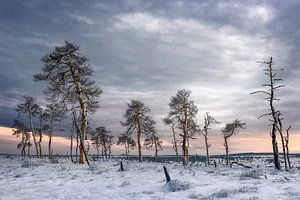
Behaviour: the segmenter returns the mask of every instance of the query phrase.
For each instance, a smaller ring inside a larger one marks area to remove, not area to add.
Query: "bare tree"
[[[36,133],[34,128],[33,117],[37,115],[40,108],[38,104],[36,104],[36,100],[32,97],[28,96],[24,96],[24,102],[17,105],[16,111],[20,113],[26,113],[28,114],[29,124],[30,130],[32,134],[35,147],[36,151],[36,154],[39,159],[40,155],[40,154],[38,146],[38,142],[36,138]]]
[[[140,163],[142,161],[141,142],[141,136],[150,132],[152,127],[155,122],[154,121],[148,114],[150,110],[146,105],[145,107],[144,103],[138,100],[131,100],[130,103],[127,103],[127,107],[126,111],[124,115],[125,121],[120,123],[122,126],[126,128],[126,134],[130,135],[134,133],[135,133],[137,138],[138,154],[138,159]]]
[[[179,155],[180,141],[177,137],[177,135],[175,129],[176,124],[175,123],[174,118],[173,120],[168,118],[164,118],[163,121],[165,125],[169,125],[171,127],[172,133],[172,137],[171,144],[172,142],[172,147],[175,153],[177,162],[179,161]]]
[[[131,138],[131,135],[127,133],[125,133],[121,134],[118,138],[117,145],[124,145],[125,149],[125,153],[127,160],[128,158],[128,156],[131,148],[132,150],[136,145],[136,144],[135,140]]]
[[[179,134],[180,137],[181,135],[182,139],[181,145],[182,143],[183,164],[185,167],[188,163],[188,157],[189,139],[193,139],[194,134],[198,131],[198,127],[195,120],[196,115],[198,111],[197,106],[194,105],[194,102],[189,99],[191,94],[192,93],[188,90],[182,89],[177,92],[175,96],[171,97],[169,105],[170,109],[169,113],[167,118],[174,121],[175,125],[175,127],[181,131],[183,133]]]
[[[21,149],[21,155],[24,156],[26,155],[26,147],[30,148],[30,135],[27,128],[25,127],[24,123],[19,120],[15,119],[13,124],[12,127],[13,135],[17,137],[21,137],[21,139],[20,143],[17,144],[17,148],[20,149]]]
[[[291,128],[291,124],[286,131],[285,144],[286,152],[286,156],[289,168],[290,169],[291,169],[291,165],[289,155],[289,132]]]
[[[252,93],[250,94],[254,94],[261,93],[267,96],[266,97],[265,100],[268,101],[270,108],[269,107],[269,112],[262,115],[257,118],[259,119],[265,116],[270,116],[270,118],[268,119],[271,123],[272,129],[270,133],[272,139],[272,143],[274,160],[275,169],[280,169],[280,165],[278,147],[277,141],[276,136],[277,138],[277,131],[280,135],[281,139],[284,158],[285,164],[285,168],[287,169],[286,153],[285,151],[284,138],[282,129],[282,115],[280,111],[275,108],[274,103],[276,101],[277,101],[281,100],[275,97],[275,92],[279,90],[280,88],[285,87],[284,85],[280,84],[277,83],[283,80],[277,77],[278,76],[277,69],[273,69],[273,61],[271,56],[269,60],[269,61],[258,62],[265,64],[267,67],[263,69],[263,70],[265,74],[268,78],[268,82],[262,85],[263,87],[267,87],[267,89],[265,90],[259,90]],[[278,71],[282,70],[284,69],[278,69],[280,70]]]
[[[206,150],[206,159],[207,165],[211,165],[210,164],[209,147],[211,146],[208,142],[208,134],[210,129],[211,131],[211,126],[220,123],[217,120],[208,113],[207,112],[204,116],[204,125],[201,131],[201,132],[204,137],[205,144]]]
[[[85,150],[84,140],[85,142],[87,123],[87,113],[94,113],[96,108],[98,108],[98,103],[97,98],[102,92],[98,86],[96,86],[94,81],[91,81],[91,76],[93,72],[86,57],[81,55],[79,51],[79,46],[69,42],[65,42],[65,45],[55,48],[55,50],[41,59],[44,64],[42,69],[42,73],[34,75],[34,81],[48,81],[48,86],[45,92],[58,102],[65,105],[72,104],[79,108],[80,116],[80,126],[78,130],[80,134],[80,158],[79,163],[84,163],[84,156],[87,163],[90,164]]]
[[[245,123],[241,122],[241,121],[237,119],[230,123],[226,123],[225,127],[222,130],[223,135],[224,139],[224,145],[226,153],[226,164],[228,167],[229,163],[229,152],[228,139],[232,136],[238,133],[239,131],[239,129],[244,129],[246,128]]]

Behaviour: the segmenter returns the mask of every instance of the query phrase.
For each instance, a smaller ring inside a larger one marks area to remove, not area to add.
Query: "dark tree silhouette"
[[[163,121],[164,124],[170,126],[172,131],[172,139],[171,141],[172,147],[175,153],[177,162],[179,161],[179,153],[180,143],[181,143],[179,139],[178,140],[176,132],[175,130],[176,126],[174,118],[173,120],[168,118],[164,118]]]
[[[58,129],[54,127],[59,127],[60,122],[65,118],[65,114],[67,111],[62,103],[55,102],[54,100],[48,99],[47,99],[48,101],[46,113],[48,114],[48,118],[49,124],[47,127],[48,135],[49,139],[48,144],[48,157],[51,158],[52,158],[53,149],[52,148],[52,138],[54,130],[56,130]]]
[[[24,156],[26,155],[26,146],[29,150],[31,144],[30,143],[30,133],[28,132],[28,128],[25,127],[24,123],[19,120],[15,119],[13,124],[12,127],[13,135],[17,137],[21,137],[21,139],[20,143],[17,144],[17,148],[20,149],[21,149],[21,155]]]
[[[282,148],[284,157],[285,167],[287,170],[287,161],[286,156],[285,139],[284,141],[282,122],[283,118],[281,113],[280,110],[277,110],[274,105],[275,101],[279,101],[280,99],[276,97],[275,96],[275,92],[279,90],[280,88],[285,87],[284,85],[277,83],[283,80],[280,78],[278,78],[278,74],[276,71],[280,71],[284,69],[273,69],[273,60],[271,56],[269,60],[269,61],[258,62],[264,64],[268,67],[263,69],[264,72],[268,79],[268,83],[262,84],[263,87],[267,87],[267,89],[265,90],[259,90],[252,93],[250,94],[256,94],[261,93],[265,95],[267,95],[266,96],[265,100],[268,101],[270,107],[268,113],[263,114],[257,118],[259,119],[265,116],[269,116],[270,118],[268,119],[271,123],[272,128],[270,134],[272,141],[273,152],[275,169],[281,169],[280,164],[278,148],[277,139],[277,132],[278,132],[281,138]]]
[[[48,128],[48,125],[44,123],[47,122],[49,118],[49,115],[46,110],[45,110],[41,107],[40,107],[37,113],[39,118],[39,122],[38,135],[38,143],[37,141],[38,145],[39,151],[40,156],[42,156],[42,140],[44,131]]]
[[[36,136],[36,134],[33,121],[33,117],[37,115],[39,111],[40,107],[37,103],[36,105],[36,100],[32,97],[28,96],[24,96],[24,102],[17,105],[16,111],[20,113],[25,113],[28,115],[29,123],[30,130],[32,134],[35,147],[36,151],[36,154],[39,159],[40,155],[40,154],[38,146],[38,142]]]
[[[162,145],[163,141],[161,140],[157,134],[157,132],[154,127],[155,123],[153,123],[153,126],[151,131],[146,134],[147,136],[144,142],[144,146],[147,148],[154,148],[155,152],[154,155],[156,159],[158,156],[158,151],[162,150]]]
[[[84,163],[84,156],[87,163],[90,164],[86,154],[84,142],[86,136],[87,120],[87,113],[94,113],[98,105],[97,97],[102,93],[99,87],[95,85],[95,81],[90,80],[93,72],[86,57],[81,55],[79,51],[79,46],[69,42],[65,42],[64,46],[56,47],[54,51],[41,58],[44,65],[42,69],[42,73],[34,75],[34,81],[48,81],[48,86],[45,92],[59,103],[66,105],[71,104],[71,105],[79,108],[80,116],[80,125],[78,128],[80,135],[80,156],[79,163]]]
[[[101,126],[96,128],[96,131],[92,131],[91,133],[91,137],[92,145],[94,145],[97,151],[97,155],[99,158],[99,149],[101,146],[101,151],[102,157],[104,160],[104,156],[106,160],[108,158],[109,150],[112,144],[113,138],[114,137],[110,135],[111,132],[107,130],[106,129],[104,126]]]
[[[201,132],[204,137],[205,144],[206,150],[206,159],[207,165],[211,165],[210,164],[209,147],[211,146],[208,142],[208,135],[209,131],[211,128],[211,126],[220,123],[217,120],[208,113],[207,112],[204,116],[204,125],[201,131]]]
[[[222,130],[223,135],[224,139],[224,145],[226,153],[226,164],[228,167],[229,163],[229,152],[228,139],[232,136],[239,133],[239,129],[244,129],[246,128],[245,123],[241,122],[241,121],[237,119],[230,123],[226,123],[225,127]]]
[[[194,139],[193,137],[195,133],[199,131],[195,120],[197,112],[198,112],[197,106],[195,106],[193,101],[190,100],[191,91],[183,89],[177,92],[175,96],[171,97],[169,105],[170,109],[169,113],[167,118],[174,121],[176,128],[180,130],[181,134],[178,135],[182,137],[182,143],[181,141],[182,147],[183,160],[183,164],[185,167],[188,163],[189,154],[188,153],[189,143],[189,139]]]
[[[121,134],[118,138],[117,145],[124,145],[125,149],[125,153],[127,160],[128,158],[128,156],[131,148],[132,150],[136,145],[136,144],[135,140],[131,138],[131,135],[127,133],[125,133]]]
[[[138,154],[138,159],[140,163],[142,161],[141,142],[141,136],[143,135],[151,132],[152,128],[155,123],[154,120],[147,114],[151,111],[150,110],[147,106],[144,105],[144,103],[138,100],[131,100],[130,103],[127,103],[127,108],[125,113],[123,117],[124,117],[125,121],[120,123],[122,126],[126,128],[126,134],[129,135],[135,133],[137,138]]]

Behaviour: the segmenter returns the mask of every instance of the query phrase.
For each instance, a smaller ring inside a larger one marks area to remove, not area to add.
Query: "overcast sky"
[[[239,118],[247,123],[247,133],[252,134],[264,132],[268,134],[267,120],[256,120],[259,115],[267,112],[268,104],[263,101],[263,96],[251,96],[250,93],[260,88],[265,79],[262,65],[256,63],[257,60],[267,60],[269,56],[273,56],[275,67],[285,67],[286,71],[280,72],[286,86],[278,95],[281,99],[281,103],[275,105],[282,110],[286,125],[292,123],[294,131],[299,129],[300,111],[298,113],[300,93],[299,85],[300,65],[299,53],[300,49],[300,1],[191,1],[153,1],[132,0],[128,1],[91,1],[1,0],[0,6],[0,125],[9,127],[16,116],[14,110],[23,95],[30,95],[42,102],[44,84],[33,82],[32,74],[40,72],[42,65],[40,58],[53,50],[55,46],[63,44],[65,40],[80,44],[82,54],[87,57],[94,71],[93,77],[104,91],[100,98],[101,107],[92,118],[92,125],[105,125],[116,134],[121,132],[120,121],[128,100],[138,98],[152,109],[152,113],[158,124],[158,131],[164,135],[169,135],[168,127],[163,127],[161,120],[168,112],[168,103],[170,98],[179,89],[185,88],[192,91],[191,97],[199,108],[198,122],[202,124],[204,112],[209,112],[222,122],[215,132],[226,122]]]

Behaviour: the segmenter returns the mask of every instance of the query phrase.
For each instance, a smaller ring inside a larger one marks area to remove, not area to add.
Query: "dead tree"
[[[39,153],[38,143],[34,126],[33,117],[37,115],[40,108],[38,104],[36,104],[36,100],[32,97],[28,96],[24,96],[24,102],[17,105],[16,111],[20,113],[27,113],[28,115],[30,131],[31,131],[35,147],[36,151],[36,154],[39,159],[40,156],[40,151]]]
[[[175,153],[177,162],[179,162],[179,155],[180,141],[177,137],[177,135],[175,129],[175,124],[174,120],[172,120],[168,118],[164,118],[163,121],[164,124],[170,126],[172,131],[172,137],[171,144],[172,142],[172,147]]]
[[[286,151],[286,156],[289,168],[290,169],[291,169],[291,165],[289,155],[289,145],[288,147],[289,143],[289,132],[291,128],[291,124],[286,131],[285,143]]]
[[[270,108],[269,107],[269,112],[262,115],[257,118],[259,119],[265,116],[270,116],[269,120],[271,123],[272,128],[270,134],[272,139],[272,143],[274,160],[275,169],[280,169],[280,165],[278,148],[277,139],[277,132],[279,133],[281,138],[282,144],[283,156],[284,154],[285,168],[287,169],[286,153],[285,151],[284,138],[282,128],[282,115],[280,111],[275,108],[274,103],[275,101],[279,101],[280,99],[275,97],[275,92],[279,90],[280,88],[285,87],[284,85],[280,84],[277,83],[283,80],[279,78],[277,78],[278,74],[276,73],[277,69],[273,69],[273,61],[271,56],[269,60],[270,61],[258,62],[264,64],[267,66],[263,71],[268,78],[268,82],[267,83],[262,85],[263,87],[267,87],[267,90],[259,90],[252,93],[250,94],[254,94],[261,93],[267,96],[266,97],[265,100],[268,101]],[[280,69],[278,70],[282,70],[284,69]]]
[[[198,127],[195,120],[196,115],[198,111],[197,106],[195,106],[193,101],[190,100],[191,91],[183,89],[177,92],[175,96],[171,97],[169,105],[170,109],[169,113],[167,118],[174,121],[175,127],[182,133],[178,135],[183,138],[181,142],[182,146],[182,151],[183,159],[182,161],[184,166],[188,165],[189,155],[188,151],[189,145],[189,139],[193,139],[194,134],[198,131]]]
[[[42,73],[34,75],[34,81],[48,81],[48,86],[45,92],[58,102],[64,105],[72,105],[78,108],[80,116],[80,124],[77,129],[80,134],[80,156],[79,163],[84,164],[84,156],[87,163],[88,163],[88,157],[84,155],[85,153],[85,146],[84,142],[86,137],[87,119],[87,113],[94,113],[96,108],[98,108],[98,103],[97,99],[102,92],[98,86],[96,86],[94,81],[91,81],[91,77],[93,72],[86,57],[81,55],[79,51],[79,46],[69,42],[65,42],[65,45],[55,48],[55,50],[41,59],[44,64],[42,69]]]
[[[120,123],[122,126],[126,128],[126,134],[130,135],[134,133],[135,133],[137,138],[138,154],[138,159],[140,163],[142,160],[141,143],[141,139],[142,135],[143,135],[149,132],[149,131],[155,123],[154,120],[147,114],[151,111],[150,110],[147,106],[144,105],[144,103],[138,100],[131,100],[131,102],[127,104],[127,108],[125,113],[123,116],[125,119],[125,121]]]
[[[130,135],[127,134],[129,133],[125,133],[121,134],[118,138],[117,145],[124,145],[125,149],[125,153],[127,160],[128,158],[128,156],[130,152],[130,149],[133,149],[136,145],[136,143],[134,139],[132,139]]]
[[[209,131],[211,128],[211,126],[220,123],[217,120],[208,113],[207,112],[204,116],[204,125],[201,131],[201,132],[204,137],[205,144],[206,150],[206,159],[207,165],[211,165],[210,164],[209,147],[211,146],[208,142],[208,135]]]
[[[223,135],[224,139],[224,144],[226,156],[226,164],[228,167],[229,163],[229,150],[228,139],[234,135],[238,134],[240,128],[241,129],[245,129],[245,123],[241,122],[241,121],[237,119],[230,123],[226,123],[225,127],[222,130]]]

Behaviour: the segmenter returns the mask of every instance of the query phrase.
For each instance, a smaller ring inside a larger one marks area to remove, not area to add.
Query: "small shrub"
[[[169,192],[173,192],[185,190],[189,189],[191,187],[190,183],[186,182],[182,182],[177,180],[172,180],[170,181],[166,184],[164,186],[165,191]]]

